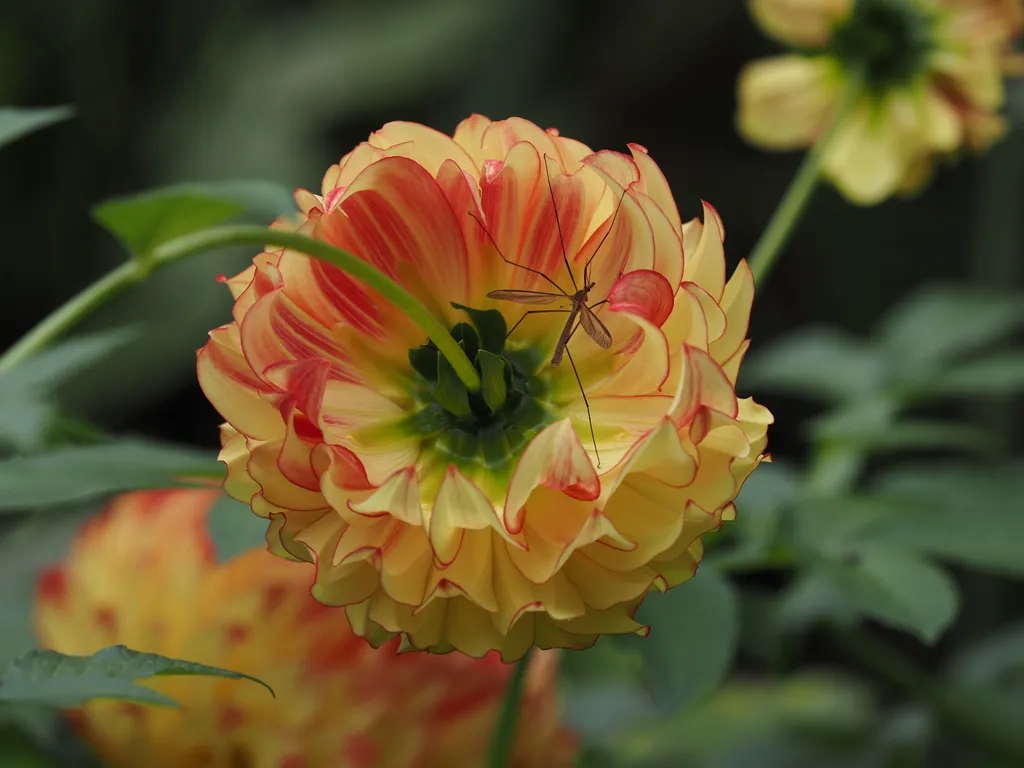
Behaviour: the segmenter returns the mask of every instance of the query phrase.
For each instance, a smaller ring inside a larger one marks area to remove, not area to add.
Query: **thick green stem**
[[[911,697],[926,705],[940,722],[985,751],[993,760],[1004,760],[1013,765],[1024,765],[1024,740],[1018,734],[1012,723],[1001,717],[999,712],[979,705],[979,702],[960,692],[932,681],[927,675],[889,646],[866,633],[848,626],[832,628],[832,636],[850,655]]]
[[[497,719],[488,754],[487,768],[505,768],[509,763],[513,750],[525,678],[531,655],[532,647],[516,665],[510,678]]]
[[[756,285],[760,286],[770,272],[817,186],[823,161],[841,126],[849,115],[862,92],[862,77],[852,70],[848,75],[846,85],[839,104],[833,115],[827,128],[807,154],[803,162],[750,255],[748,259]]]
[[[84,290],[46,318],[0,357],[0,372],[12,368],[54,341],[112,297],[163,267],[192,255],[220,247],[239,245],[250,245],[283,247],[335,265],[377,292],[410,318],[438,348],[451,364],[457,375],[470,391],[478,391],[481,385],[479,374],[443,323],[407,291],[368,263],[349,253],[324,242],[290,232],[277,231],[255,226],[224,226],[205,230],[167,241],[146,258],[127,262]]]

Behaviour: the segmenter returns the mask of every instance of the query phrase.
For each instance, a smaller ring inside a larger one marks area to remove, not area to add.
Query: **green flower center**
[[[451,329],[452,335],[480,374],[482,385],[479,392],[470,392],[458,377],[448,361],[432,342],[409,350],[409,360],[417,376],[414,397],[418,407],[399,425],[405,432],[421,437],[425,454],[439,465],[453,463],[461,470],[474,474],[483,469],[492,476],[511,471],[514,461],[533,437],[554,418],[545,403],[550,390],[548,384],[534,373],[540,368],[541,356],[531,348],[511,350],[505,348],[507,324],[498,310],[480,310],[453,304],[468,314],[472,323],[458,322]]]
[[[935,18],[925,13],[914,0],[856,0],[852,14],[834,30],[831,45],[832,53],[849,66],[862,68],[867,86],[876,91],[882,91],[894,85],[906,84],[922,71],[927,57],[934,47],[934,32]]]

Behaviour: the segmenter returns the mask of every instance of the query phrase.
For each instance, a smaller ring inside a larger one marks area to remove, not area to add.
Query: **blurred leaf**
[[[929,393],[958,396],[991,395],[1009,394],[1024,390],[1024,352],[1007,352],[958,363],[953,367],[941,372],[927,383],[926,388]]]
[[[224,473],[214,454],[195,449],[132,439],[125,439],[109,443],[65,448],[36,455],[11,458],[0,462],[0,513],[71,503],[132,489],[155,488],[189,484],[186,478],[222,478]]]
[[[798,575],[795,579],[779,596],[776,617],[779,624],[785,631],[792,632],[804,631],[814,624],[829,621],[842,625],[852,621],[858,616],[858,612],[846,595],[844,590],[823,574],[812,570]]]
[[[264,181],[225,181],[175,185],[133,196],[113,199],[102,203],[93,210],[94,219],[119,239],[135,257],[145,257],[164,242],[220,223],[248,209],[276,215],[294,209],[290,194],[278,185]]]
[[[805,674],[775,681],[727,683],[696,707],[690,707],[667,719],[634,733],[619,735],[607,745],[616,766],[670,766],[693,765],[697,761],[728,755],[761,738],[779,732],[793,739],[800,733],[855,734],[867,726],[871,715],[871,701],[863,685],[846,679]]]
[[[604,743],[640,723],[648,723],[657,718],[659,714],[650,697],[641,687],[623,680],[604,680],[596,682],[571,682],[563,685],[561,691],[564,702],[564,715],[567,725],[583,739],[584,743]]]
[[[970,685],[981,685],[995,683],[1004,683],[1009,679],[1015,678],[1018,684],[1024,684],[1024,623],[1017,623],[981,640],[958,654],[950,664],[949,675],[953,680]]]
[[[935,367],[966,351],[985,345],[1009,334],[1024,321],[1024,298],[959,286],[953,287],[933,287],[924,289],[895,308],[880,324],[879,334],[886,350],[889,363],[911,379],[930,375]]]
[[[638,612],[638,620],[652,627],[649,636],[643,639],[634,635],[616,637],[628,647],[637,649],[643,655],[646,676],[658,701],[663,707],[674,710],[711,691],[721,682],[731,666],[738,639],[738,601],[733,586],[708,563],[703,563],[694,577],[664,594],[652,594],[647,597]]]
[[[869,527],[871,537],[887,544],[929,553],[977,568],[1019,575],[1024,573],[1024,558],[1021,547],[1024,537],[1024,516],[1021,512],[1021,501],[1024,497],[1024,470],[1018,465],[977,468],[943,462],[891,470],[880,475],[873,484],[876,494],[869,498],[875,505],[874,519]]]
[[[53,407],[45,400],[58,386],[138,336],[136,329],[121,328],[106,332],[80,336],[45,349],[16,367],[0,374],[0,444],[7,444],[22,450],[29,450],[39,445],[54,414]]]
[[[46,755],[33,741],[30,737],[14,727],[8,726],[0,726],[0,768],[48,768],[53,765]]]
[[[73,707],[95,698],[113,698],[154,704],[175,705],[173,700],[152,689],[138,685],[133,681],[156,676],[198,675],[250,680],[263,686],[273,695],[272,689],[255,677],[214,667],[131,650],[122,645],[114,645],[87,657],[62,654],[51,650],[34,650],[12,661],[0,682],[0,702],[45,704],[61,707]]]
[[[859,417],[863,413],[858,411],[845,411],[839,414],[814,422],[812,426],[812,432],[816,441],[828,441],[853,448],[866,453],[877,453],[917,449],[933,449],[954,448],[984,453],[995,450],[994,442],[986,430],[963,424],[930,420],[904,420],[886,424]]]
[[[61,121],[68,119],[74,115],[74,109],[68,106],[61,106],[48,108],[30,108],[0,107],[0,148],[26,135]]]
[[[796,499],[800,492],[801,477],[797,469],[782,460],[762,464],[747,478],[736,500],[737,519],[729,528],[741,539],[736,546],[725,552],[711,551],[707,555],[708,561],[726,568],[742,567],[749,564],[754,567],[760,562],[768,559],[772,548],[779,536],[780,516],[783,507]]]
[[[840,400],[854,397],[879,388],[883,380],[884,368],[878,354],[865,343],[832,329],[811,327],[797,331],[770,345],[744,366],[743,378],[746,386],[829,400]]]
[[[214,545],[218,561],[223,562],[254,548],[266,549],[266,539],[267,521],[253,514],[248,505],[237,501],[226,494],[213,505],[208,516],[208,531]]]
[[[888,625],[911,632],[927,643],[931,643],[938,639],[955,617],[959,600],[956,585],[944,570],[927,562],[911,552],[879,547],[853,551],[848,559],[822,560],[818,565],[818,572],[824,576],[856,607],[866,614]]]

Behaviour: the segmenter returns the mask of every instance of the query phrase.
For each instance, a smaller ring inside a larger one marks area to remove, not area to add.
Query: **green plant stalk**
[[[748,259],[756,285],[760,287],[774,266],[792,231],[805,209],[820,179],[822,164],[842,125],[851,112],[862,92],[863,76],[852,70],[847,73],[847,80],[838,105],[826,129],[809,151],[759,239],[755,245]]]
[[[376,291],[416,323],[449,361],[460,379],[471,392],[479,391],[481,381],[477,371],[442,322],[407,291],[368,263],[349,253],[324,242],[294,233],[277,231],[255,226],[223,226],[204,230],[177,238],[160,245],[148,257],[132,259],[89,286],[48,316],[0,357],[0,373],[11,369],[49,345],[106,302],[129,287],[144,280],[163,267],[190,256],[219,247],[238,245],[250,245],[283,247],[332,264]]]
[[[978,706],[978,702],[948,687],[935,683],[922,671],[886,644],[855,628],[845,626],[831,628],[831,633],[836,642],[867,668],[871,669],[910,696],[927,705],[938,720],[987,752],[994,760],[1004,760],[1013,765],[1024,765],[1024,739],[1019,738],[1009,722],[999,722],[998,712]]]
[[[497,718],[493,735],[491,741],[486,764],[487,768],[505,768],[509,763],[513,750],[525,678],[532,651],[531,647],[516,665],[509,680]]]

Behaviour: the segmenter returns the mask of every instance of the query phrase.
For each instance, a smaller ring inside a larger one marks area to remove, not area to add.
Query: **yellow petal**
[[[770,35],[782,42],[797,47],[822,47],[829,41],[834,26],[850,13],[855,0],[749,0],[750,11],[757,23]]]
[[[695,238],[687,239],[685,231],[683,244],[686,260],[683,279],[696,284],[711,296],[717,303],[721,298],[725,284],[724,228],[718,212],[708,202],[703,202],[704,215],[702,228],[693,232],[699,233],[699,239]]]
[[[436,177],[441,166],[447,160],[453,160],[464,170],[478,178],[480,168],[469,154],[451,137],[421,124],[401,121],[395,121],[386,124],[380,129],[370,135],[368,143],[383,150],[387,156],[399,156],[411,158],[426,169],[431,175]]]
[[[771,149],[788,150],[809,146],[824,129],[839,96],[839,80],[829,59],[822,57],[809,57],[788,55],[751,62],[741,71],[738,82],[738,100],[737,129],[748,141]]]

